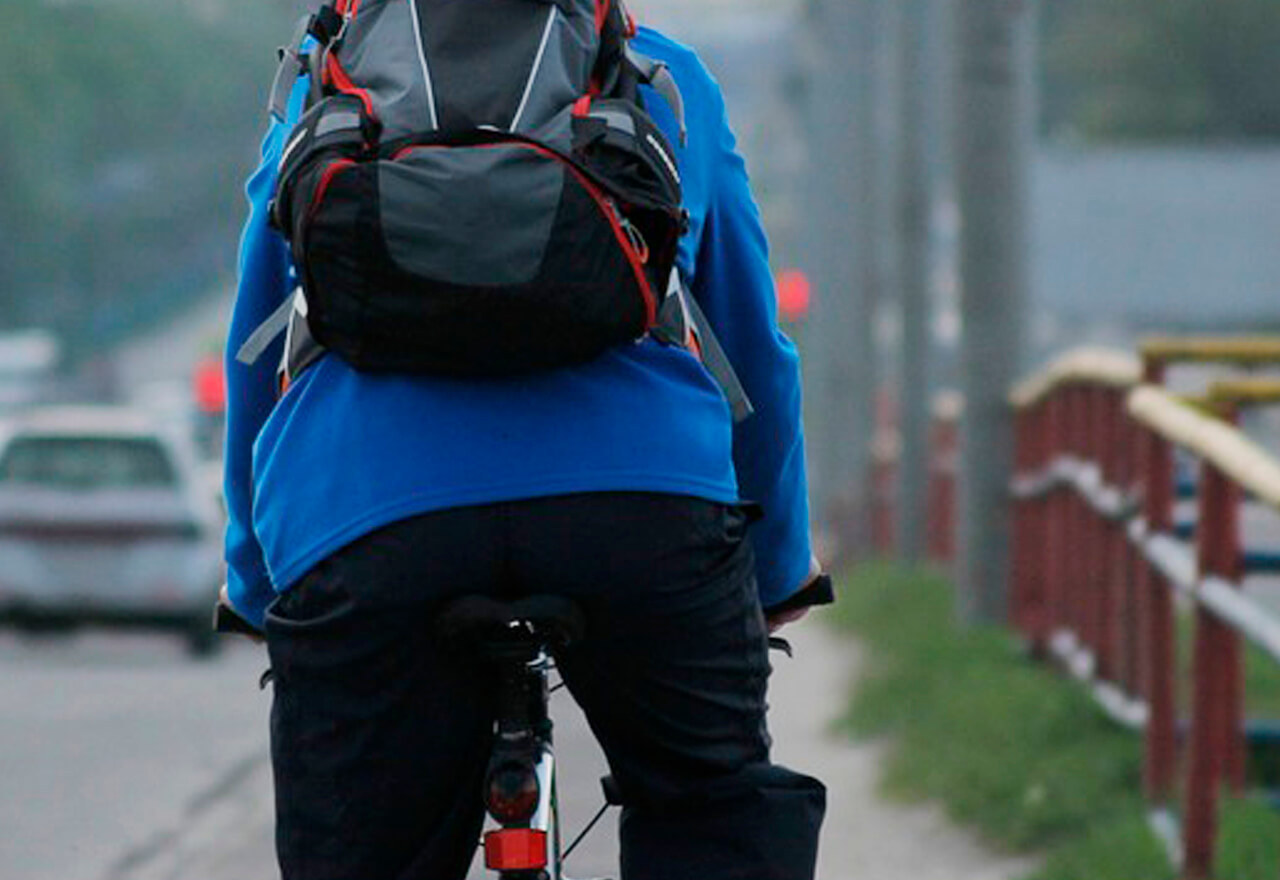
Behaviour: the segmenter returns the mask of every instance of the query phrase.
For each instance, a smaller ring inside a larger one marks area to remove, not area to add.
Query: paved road
[[[188,660],[178,642],[161,637],[91,635],[37,644],[0,635],[0,780],[0,876],[7,880],[256,880],[277,877],[272,859],[270,778],[265,758],[267,696],[255,690],[263,659],[258,650],[242,645],[207,664]],[[841,706],[858,654],[819,625],[806,622],[792,629],[796,659],[778,658],[772,694],[777,759],[828,781],[831,805],[822,845],[820,878],[834,880],[1014,880],[1027,864],[993,857],[947,825],[936,810],[890,807],[874,795],[883,746],[850,744],[828,734],[828,723]],[[556,717],[568,825],[577,826],[595,810],[603,764],[570,701],[557,694]],[[617,876],[612,817],[589,837],[570,865],[575,876]]]
[[[268,700],[254,689],[254,681],[263,664],[255,651],[235,649],[208,663],[189,660],[178,640],[165,637],[85,635],[32,642],[7,634],[0,637],[0,781],[0,876],[7,880],[100,880],[121,875],[126,865],[154,848],[163,848],[171,831],[221,797],[223,790],[258,770]]]

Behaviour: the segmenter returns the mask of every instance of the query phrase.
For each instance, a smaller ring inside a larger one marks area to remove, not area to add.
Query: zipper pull
[[[632,224],[630,220],[621,215],[620,211],[613,205],[614,212],[618,219],[621,227],[627,236],[641,263],[647,264],[650,256],[650,252],[647,242],[639,229]]]

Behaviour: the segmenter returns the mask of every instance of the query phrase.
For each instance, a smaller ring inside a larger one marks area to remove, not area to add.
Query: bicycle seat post
[[[485,864],[504,880],[561,880],[560,833],[556,806],[548,679],[552,651],[570,643],[582,634],[583,614],[574,603],[556,596],[534,596],[508,603],[477,595],[456,600],[441,612],[436,634],[467,647],[496,671],[498,685],[494,737],[483,792],[487,812],[501,827],[484,835]]]

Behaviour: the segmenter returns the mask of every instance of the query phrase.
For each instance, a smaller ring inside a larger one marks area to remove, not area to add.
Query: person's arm
[[[236,352],[252,332],[284,299],[290,290],[291,261],[286,241],[268,226],[268,205],[275,185],[277,168],[286,127],[274,119],[262,145],[262,161],[246,186],[250,209],[241,240],[237,292],[229,329],[226,360],[227,382],[227,432],[224,456],[224,490],[228,515],[225,546],[228,575],[224,596],[236,613],[258,628],[262,627],[265,610],[275,596],[260,546],[253,529],[253,445],[275,402],[274,375],[281,344],[278,340],[254,365],[244,365],[235,360]]]
[[[812,554],[801,411],[801,382],[798,352],[778,327],[774,286],[765,233],[719,92],[711,84],[705,110],[716,118],[702,136],[713,136],[706,172],[711,182],[709,207],[697,257],[693,289],[755,408],[755,414],[735,426],[734,459],[742,497],[758,503],[765,514],[749,531],[756,557],[761,603],[767,612],[797,599],[810,598],[814,601],[782,609],[785,614],[797,616],[797,609],[830,601],[830,586],[804,594],[806,588],[817,586],[820,570]]]

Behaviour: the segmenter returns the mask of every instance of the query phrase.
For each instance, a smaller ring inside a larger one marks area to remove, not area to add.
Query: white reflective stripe
[[[278,168],[282,170],[291,158],[292,154],[296,149],[308,135],[308,131],[304,129],[299,130],[290,140],[283,151],[280,159]]]
[[[433,85],[427,61],[418,10],[417,0],[410,0],[411,14],[417,44],[418,54],[426,90],[431,128],[439,129],[439,122],[435,100]]]
[[[536,56],[519,105],[510,127],[513,132],[517,130],[531,95],[535,81],[542,65],[550,36],[557,18],[558,7],[553,4],[550,9]]]

